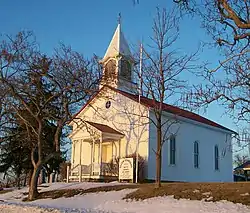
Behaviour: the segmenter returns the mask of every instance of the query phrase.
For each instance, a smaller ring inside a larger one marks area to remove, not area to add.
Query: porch
[[[115,161],[121,156],[121,140],[124,136],[123,134],[110,127],[106,125],[92,122],[86,122],[87,126],[87,131],[89,136],[82,139],[77,142],[79,144],[73,144],[73,162],[75,162],[74,159],[79,159],[77,164],[72,162],[72,168],[68,169],[68,181],[79,181],[95,179],[96,180],[113,180],[117,179],[118,175],[118,162]],[[79,147],[79,151],[77,154],[77,147]],[[85,153],[82,153],[84,149]]]
[[[118,172],[118,166],[117,164],[105,163],[100,163],[102,164],[96,163],[91,164],[93,165],[78,165],[71,170],[71,174],[68,178],[72,181],[78,181],[80,182],[84,180],[96,179],[97,180],[116,180],[118,176],[117,170]]]

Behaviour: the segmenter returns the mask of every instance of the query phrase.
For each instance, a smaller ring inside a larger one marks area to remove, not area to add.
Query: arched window
[[[175,165],[176,163],[176,139],[174,135],[171,135],[170,140],[170,165]]]
[[[124,59],[122,59],[121,62],[121,73],[120,73],[122,77],[128,80],[131,80],[131,64],[129,63],[130,62]]]
[[[214,167],[215,165],[215,170],[219,170],[219,154],[218,145],[215,145],[214,150],[214,160],[215,164]]]
[[[199,144],[196,140],[194,143],[194,148],[193,146],[194,150],[194,167],[197,168],[199,167]]]
[[[114,80],[116,77],[116,61],[112,59],[110,60],[109,60],[105,66],[104,75],[104,79],[107,80]]]

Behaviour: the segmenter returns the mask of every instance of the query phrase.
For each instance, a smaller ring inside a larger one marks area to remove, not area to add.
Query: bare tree
[[[234,153],[240,153],[244,150],[247,150],[249,157],[250,155],[250,134],[249,130],[250,131],[249,127],[244,127],[242,124],[242,128],[239,129],[238,134],[235,134],[233,138],[233,139],[235,142],[236,148],[235,146]]]
[[[2,134],[1,134],[6,123],[6,115],[7,109],[6,111],[7,103],[7,99],[6,88],[1,83],[0,88],[0,101],[1,99],[0,104],[0,141],[1,143],[1,138]]]
[[[243,155],[238,154],[234,156],[236,157],[235,158],[234,162],[236,166],[240,166],[249,160],[249,156],[245,155]]]
[[[63,133],[63,129],[66,123],[71,119],[71,115],[75,110],[77,103],[84,102],[97,88],[99,75],[98,66],[95,66],[95,60],[90,61],[83,58],[83,56],[64,46],[57,49],[53,57],[51,58],[41,54],[35,41],[30,33],[21,32],[15,37],[8,36],[7,40],[3,40],[0,51],[1,53],[0,82],[8,89],[9,95],[13,100],[11,105],[12,109],[23,122],[26,126],[28,137],[33,138],[31,145],[31,159],[33,167],[33,172],[30,183],[28,200],[32,200],[38,195],[37,186],[38,175],[42,166],[52,158],[60,157],[60,139]],[[46,139],[43,133],[43,129],[45,128],[46,122],[52,122],[56,128],[54,135],[54,146],[51,152],[46,152]],[[22,113],[24,109],[26,113]]]
[[[213,102],[218,101],[228,109],[231,114],[235,117],[237,121],[250,121],[250,86],[249,81],[250,75],[249,68],[250,70],[249,57],[250,51],[249,47],[250,41],[250,11],[249,13],[250,3],[246,0],[236,0],[232,1],[226,0],[204,0],[200,1],[194,0],[173,0],[190,14],[201,16],[202,25],[215,42],[221,53],[222,58],[217,67],[210,67],[206,65],[204,70],[200,70],[198,74],[206,80],[207,84],[196,85],[194,93],[195,99],[196,99],[194,103],[198,106],[206,106]]]
[[[156,157],[156,187],[161,187],[161,172],[162,152],[162,148],[165,142],[168,141],[172,134],[176,134],[177,129],[171,133],[172,126],[178,124],[177,116],[169,117],[165,116],[165,110],[168,110],[164,102],[167,102],[176,105],[180,104],[183,95],[187,88],[187,82],[182,78],[181,74],[185,71],[195,68],[191,63],[194,58],[196,53],[192,54],[182,54],[175,49],[174,46],[179,36],[179,18],[177,15],[176,10],[167,11],[165,8],[161,10],[157,7],[157,13],[153,23],[153,36],[151,37],[152,43],[147,47],[143,47],[143,61],[142,74],[140,77],[140,72],[138,71],[142,84],[143,94],[149,97],[152,101],[154,107],[151,109],[153,113],[154,117],[151,121],[156,128],[157,133],[156,150],[154,150]]]
[[[249,175],[248,174],[247,170],[245,170],[242,168],[241,167],[245,165],[243,164],[248,164],[249,160],[249,156],[245,155],[236,154],[234,158],[234,163],[236,167],[234,171],[234,174],[243,175],[245,176],[246,182],[247,180]]]

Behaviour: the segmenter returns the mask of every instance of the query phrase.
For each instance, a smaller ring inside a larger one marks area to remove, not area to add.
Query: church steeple
[[[134,64],[132,55],[127,42],[122,32],[121,28],[120,17],[119,19],[118,25],[117,27],[111,41],[101,62],[103,66],[103,75],[102,80],[101,87],[106,84],[107,85],[123,90],[130,91],[128,92],[133,92],[133,75],[132,70],[133,64]]]
[[[104,62],[110,58],[113,57],[121,56],[132,57],[132,55],[129,48],[128,44],[121,30],[121,23],[118,23],[118,25],[112,39],[106,52],[102,60],[102,62]]]

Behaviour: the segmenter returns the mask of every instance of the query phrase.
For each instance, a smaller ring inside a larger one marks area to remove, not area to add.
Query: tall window
[[[176,139],[174,135],[171,135],[170,140],[170,165],[175,165],[176,163]]]
[[[197,141],[195,141],[194,144],[194,167],[197,168],[199,167],[199,145]]]
[[[215,165],[215,170],[219,170],[219,152],[218,147],[219,146],[215,145],[214,150],[214,157],[215,161],[214,161],[215,163],[214,167]]]

